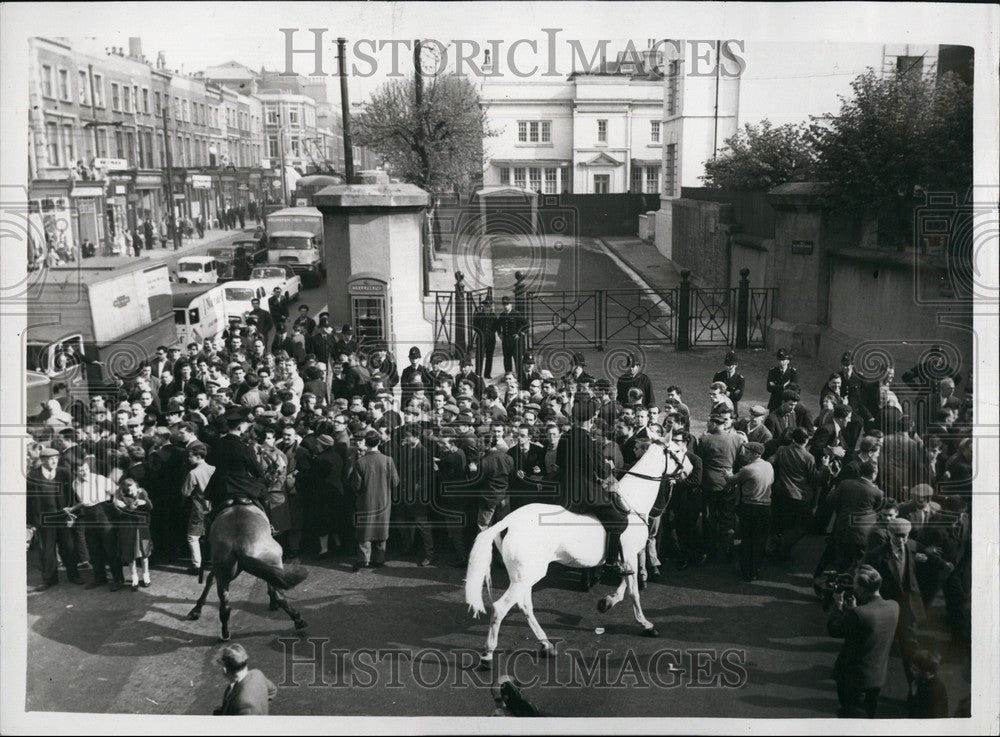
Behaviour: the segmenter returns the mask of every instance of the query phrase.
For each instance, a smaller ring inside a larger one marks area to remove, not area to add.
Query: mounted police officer
[[[251,424],[246,407],[230,407],[225,414],[228,431],[213,444],[206,461],[216,468],[205,490],[205,498],[212,503],[213,520],[218,511],[229,505],[229,500],[245,499],[253,503],[266,513],[263,500],[267,493],[263,471],[243,436]]]
[[[572,427],[560,438],[556,453],[562,504],[571,512],[592,515],[600,521],[607,535],[605,567],[620,575],[628,572],[623,560],[620,537],[628,526],[628,511],[619,498],[617,491],[610,488],[606,481],[611,475],[611,468],[605,461],[602,451],[591,435],[592,426],[598,410],[597,402],[583,401],[572,405]]]

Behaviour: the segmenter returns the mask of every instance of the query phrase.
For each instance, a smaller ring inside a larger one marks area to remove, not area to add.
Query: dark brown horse
[[[293,621],[297,630],[307,626],[299,613],[288,604],[283,592],[292,588],[306,578],[307,571],[301,568],[287,569],[282,566],[282,549],[272,536],[268,519],[264,512],[255,506],[237,504],[221,510],[212,522],[209,534],[212,566],[202,594],[188,615],[189,620],[198,620],[214,578],[220,602],[219,615],[221,626],[221,642],[231,639],[228,624],[230,613],[229,586],[242,570],[266,581],[271,610],[283,609]]]

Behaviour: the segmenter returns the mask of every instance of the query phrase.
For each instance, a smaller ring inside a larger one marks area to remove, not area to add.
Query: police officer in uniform
[[[781,405],[783,394],[789,384],[798,384],[797,370],[790,365],[792,355],[783,349],[779,349],[776,355],[778,364],[769,370],[767,377],[767,390],[770,396],[767,409],[773,411]]]
[[[738,415],[738,404],[742,397],[745,386],[745,379],[743,375],[737,371],[738,361],[735,352],[729,351],[726,355],[724,361],[725,368],[715,373],[712,380],[713,382],[721,382],[726,384],[728,397],[732,401],[734,412],[734,417]]]
[[[417,346],[413,346],[409,351],[408,356],[411,365],[404,368],[400,376],[400,382],[402,394],[401,398],[403,407],[408,406],[410,400],[417,391],[423,390],[429,395],[436,385],[427,368],[420,363],[422,357],[421,352]]]
[[[496,343],[497,318],[494,312],[492,298],[486,297],[473,314],[472,322],[476,341],[475,362],[475,373],[487,379],[491,378],[493,357]]]
[[[514,309],[511,298],[505,295],[502,299],[503,311],[496,317],[496,333],[500,336],[503,355],[504,371],[509,372],[513,371],[516,365],[516,355],[519,351],[519,342],[523,333],[527,327],[527,323],[523,316]]]

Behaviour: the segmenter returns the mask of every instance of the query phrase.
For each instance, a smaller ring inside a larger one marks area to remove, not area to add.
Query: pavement
[[[142,258],[147,258],[155,262],[167,261],[185,256],[197,254],[199,250],[223,243],[229,242],[243,236],[247,236],[253,232],[256,224],[248,223],[248,229],[224,229],[206,230],[203,238],[194,237],[190,238],[182,238],[181,247],[175,251],[172,242],[167,241],[167,248],[158,247],[142,251]],[[115,257],[101,257],[102,264],[112,263],[116,260],[125,265],[136,260],[136,257],[123,255]],[[86,266],[87,260],[83,259],[81,265]]]

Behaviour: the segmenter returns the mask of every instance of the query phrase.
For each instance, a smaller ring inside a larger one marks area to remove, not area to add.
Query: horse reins
[[[676,476],[683,472],[683,460],[678,458],[671,448],[664,443],[657,443],[663,447],[665,454],[669,456],[674,461],[677,466],[678,470],[671,474],[666,474],[656,477],[630,470],[624,472],[623,477],[630,475],[649,481],[661,482],[665,479],[670,481],[670,487],[664,505],[664,510],[668,506],[672,495],[674,480]],[[627,508],[629,512],[634,514],[641,519],[644,523],[649,524],[647,517],[638,512],[619,494],[619,501]]]

